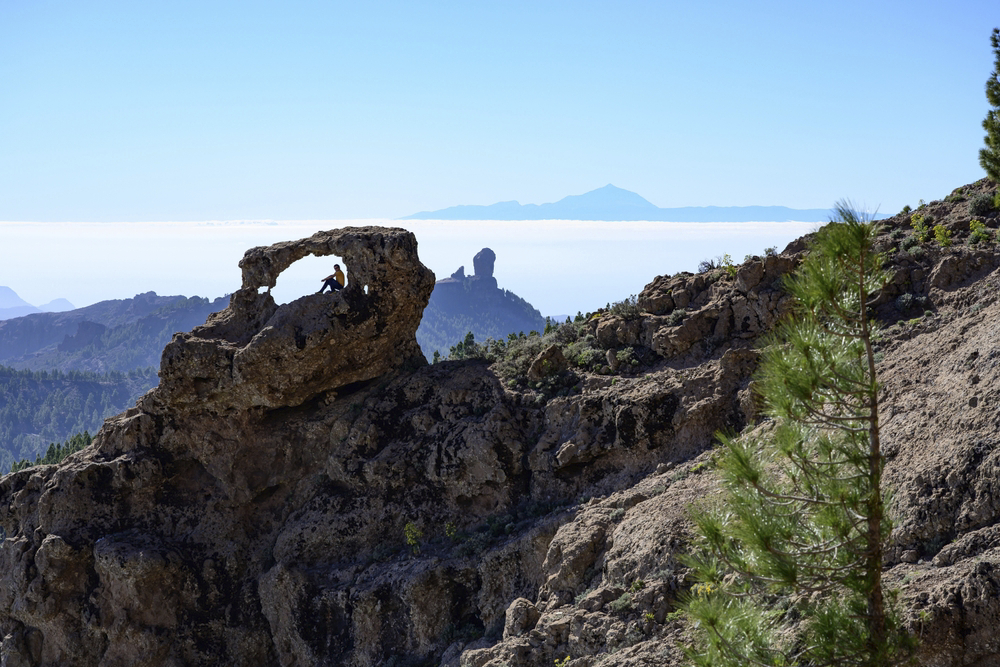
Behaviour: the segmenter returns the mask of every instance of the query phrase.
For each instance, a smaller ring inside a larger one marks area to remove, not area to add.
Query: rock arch
[[[319,232],[308,238],[249,249],[239,264],[242,271],[242,287],[232,295],[229,307],[210,316],[206,324],[186,333],[177,333],[165,349],[161,361],[160,384],[149,401],[167,406],[196,405],[216,413],[255,407],[274,408],[298,405],[318,395],[352,383],[372,379],[414,359],[426,363],[414,336],[434,285],[434,274],[418,260],[416,238],[403,228],[351,227]],[[269,292],[281,272],[306,255],[341,257],[351,278],[346,288],[337,294],[308,294],[278,307]]]

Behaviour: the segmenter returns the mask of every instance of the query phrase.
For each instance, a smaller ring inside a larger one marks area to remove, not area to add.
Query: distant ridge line
[[[635,193],[610,184],[580,195],[572,195],[552,203],[522,205],[516,201],[501,202],[490,205],[460,205],[434,211],[419,212],[399,219],[404,220],[497,220],[506,221],[559,219],[589,221],[654,221],[677,222],[828,222],[833,212],[829,209],[794,209],[782,206],[719,206],[660,208]]]

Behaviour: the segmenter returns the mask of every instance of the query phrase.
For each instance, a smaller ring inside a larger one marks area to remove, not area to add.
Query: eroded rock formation
[[[482,343],[488,339],[505,340],[510,333],[541,331],[545,328],[545,318],[531,305],[511,292],[499,288],[494,273],[496,255],[490,248],[483,248],[473,257],[474,275],[467,276],[462,266],[450,276],[436,283],[417,336],[425,355],[430,359],[436,351],[446,357],[450,347],[463,340],[470,331],[476,340]]]
[[[318,394],[377,377],[421,355],[414,334],[434,284],[434,275],[417,260],[416,239],[408,232],[375,227],[319,232],[306,239],[250,249],[241,261],[242,287],[232,295],[229,307],[209,318],[205,325],[175,337],[163,352],[158,399],[175,409],[187,405],[233,410],[295,406]],[[310,294],[278,307],[269,293],[280,273],[297,260],[308,255],[339,255],[352,275],[346,289],[332,294]]]
[[[0,659],[6,665],[390,665],[425,663],[467,667],[544,666],[571,656],[570,666],[679,664],[685,628],[673,614],[677,597],[689,584],[678,558],[688,539],[687,505],[714,492],[711,445],[717,429],[761,428],[752,387],[757,341],[789,307],[779,279],[798,264],[803,242],[778,255],[748,259],[736,272],[658,277],[640,294],[638,315],[604,314],[578,326],[574,339],[598,344],[601,358],[630,360],[627,374],[587,371],[557,333],[523,364],[536,380],[517,384],[482,360],[423,365],[412,337],[433,277],[418,263],[414,238],[401,230],[363,229],[322,233],[303,241],[250,251],[244,261],[244,285],[227,310],[173,341],[163,354],[163,384],[127,412],[107,421],[92,446],[59,464],[26,469],[0,480],[0,518],[7,533],[0,554]],[[880,296],[879,317],[889,326],[880,347],[887,472],[896,497],[896,523],[886,577],[900,586],[911,630],[922,637],[921,665],[996,665],[1000,561],[997,423],[1000,259],[996,246],[963,246],[968,217],[958,203],[932,202],[928,209],[955,233],[956,246],[902,252],[908,221],[902,216],[886,221],[883,250],[890,252],[893,280]],[[278,308],[266,292],[282,269],[309,252],[343,256],[352,281],[342,295],[307,296]],[[544,393],[553,376],[572,381],[556,394]]]

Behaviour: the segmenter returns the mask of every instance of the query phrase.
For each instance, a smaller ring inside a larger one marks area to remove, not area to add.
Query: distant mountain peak
[[[570,195],[552,203],[522,205],[513,200],[485,206],[465,205],[410,215],[402,219],[479,220],[543,220],[550,219],[610,221],[738,222],[751,221],[781,222],[785,221],[822,222],[829,221],[830,209],[791,209],[783,206],[705,207],[660,208],[636,193],[610,184],[578,195]]]
[[[556,205],[572,202],[577,203],[586,203],[590,205],[619,205],[631,207],[638,207],[659,210],[656,206],[638,194],[618,187],[611,184],[579,195],[570,195],[558,201]],[[540,206],[548,206],[544,204]]]
[[[6,286],[0,286],[0,321],[41,312],[62,312],[73,310],[74,306],[67,300],[63,298],[59,298],[37,307],[25,301],[12,289]]]
[[[20,298],[14,290],[6,286],[0,286],[0,308],[10,308],[30,306],[32,305]]]

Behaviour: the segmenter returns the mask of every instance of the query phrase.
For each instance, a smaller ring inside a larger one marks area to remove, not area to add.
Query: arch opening
[[[301,297],[318,292],[323,286],[325,279],[334,273],[334,265],[339,265],[349,283],[351,277],[343,258],[335,255],[318,256],[310,254],[294,262],[278,275],[275,286],[271,291],[272,297],[279,306],[293,301]]]

